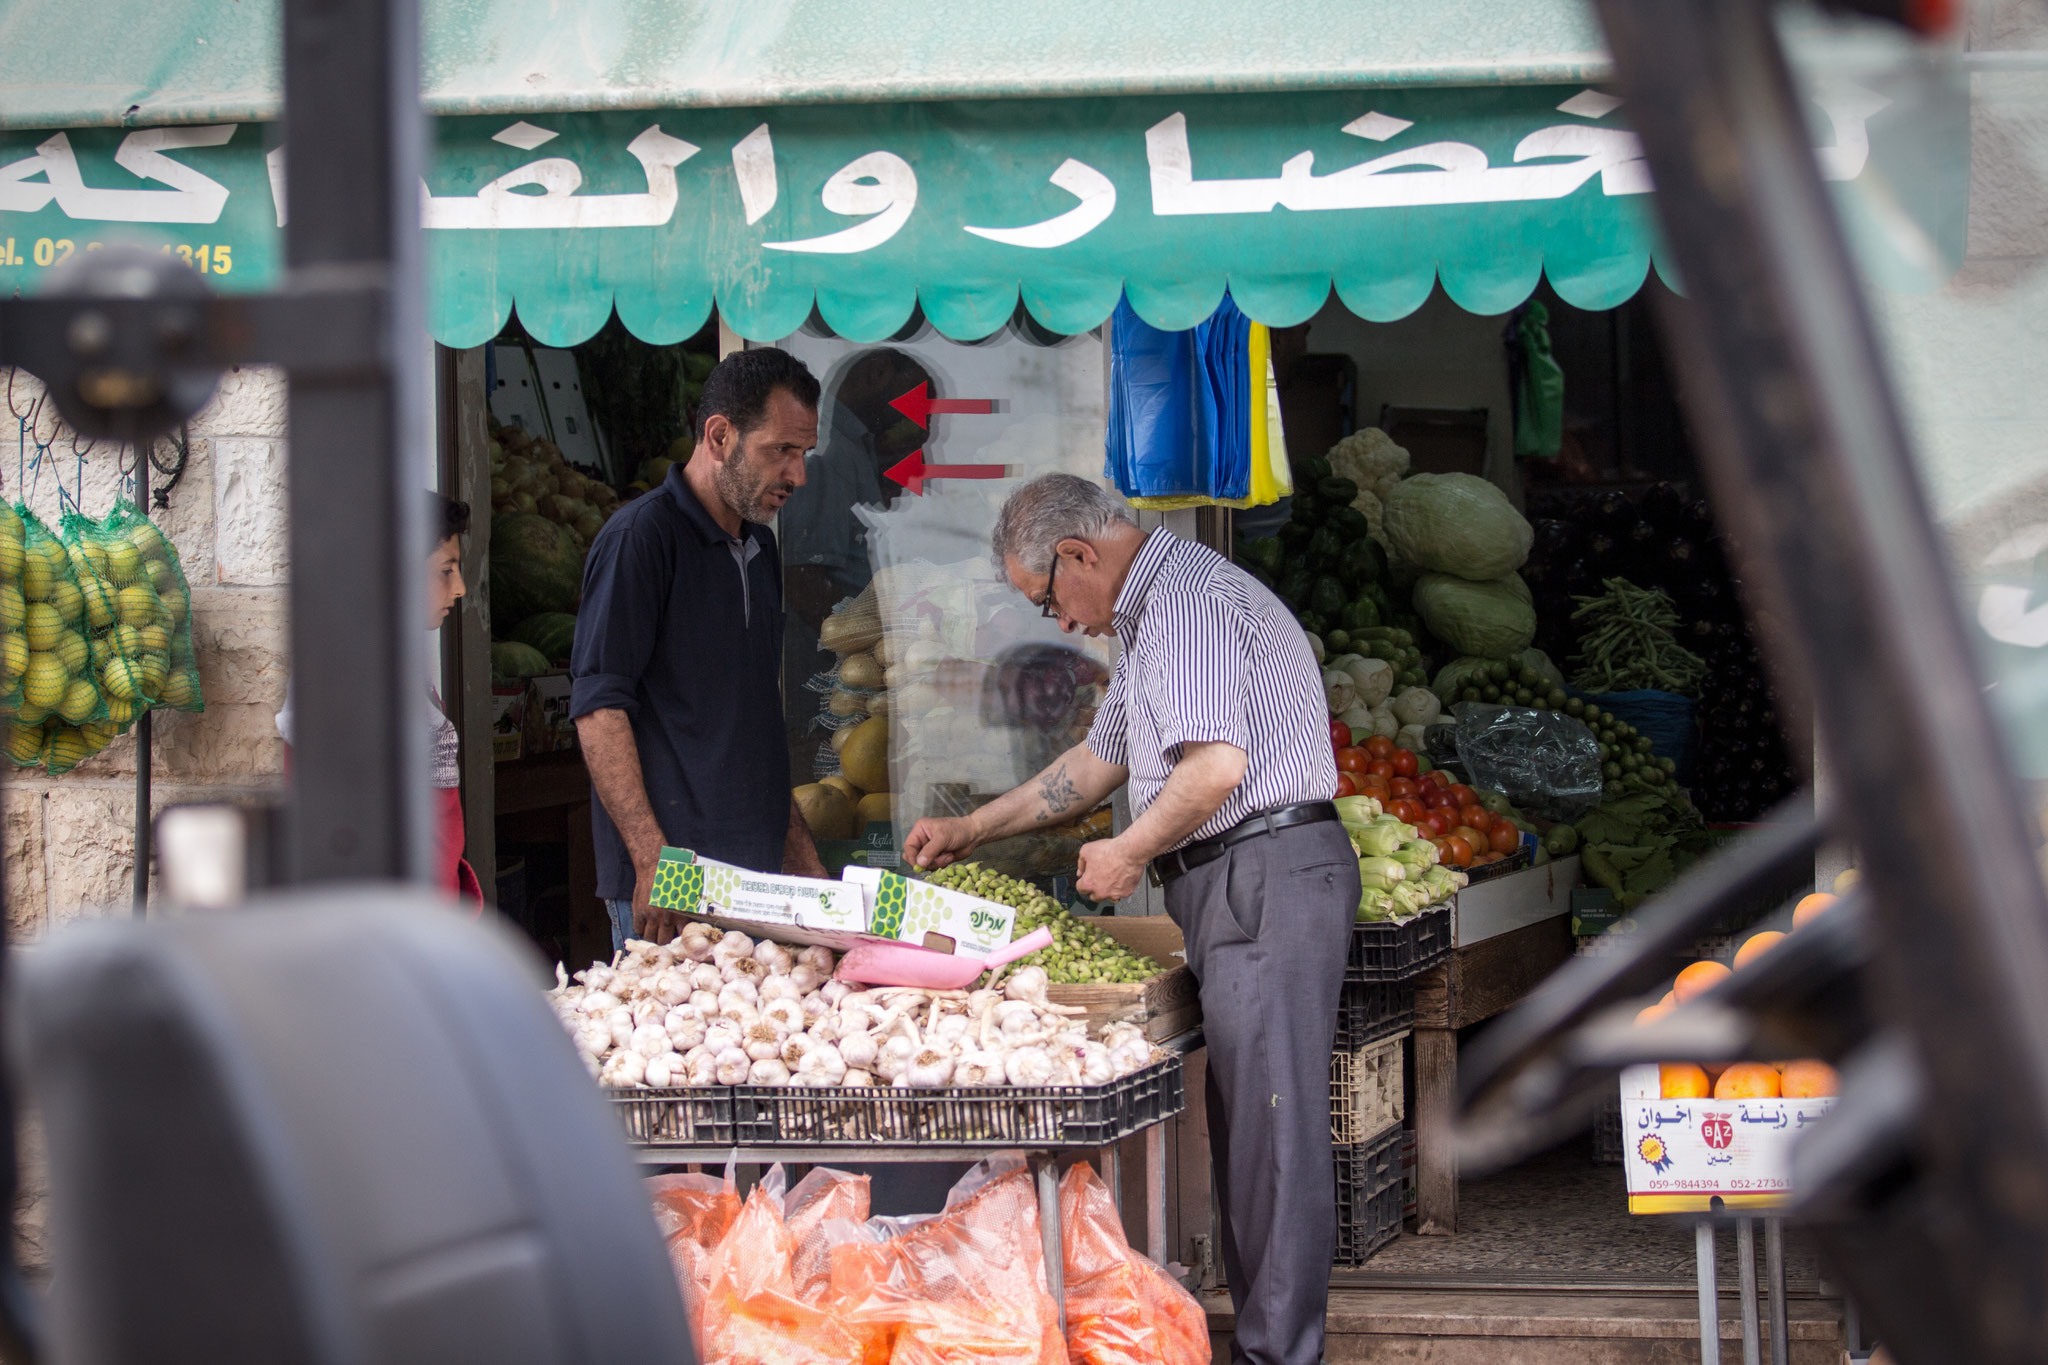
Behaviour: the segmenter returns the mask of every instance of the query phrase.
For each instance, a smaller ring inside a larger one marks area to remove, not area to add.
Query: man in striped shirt
[[[1337,785],[1320,673],[1299,627],[1276,596],[1213,551],[1160,530],[1141,533],[1127,505],[1096,483],[1057,473],[1028,482],[1007,500],[993,532],[993,551],[1015,587],[1067,630],[1119,637],[1122,655],[1088,737],[1029,782],[965,817],[917,821],[904,852],[917,867],[946,866],[984,843],[1075,819],[1128,781],[1134,820],[1121,834],[1081,846],[1077,885],[1099,901],[1129,897],[1149,869],[1164,885],[1166,908],[1186,937],[1188,965],[1198,981],[1209,1053],[1207,1104],[1216,1183],[1224,1205],[1222,1258],[1237,1315],[1232,1360],[1267,1365],[1312,1365],[1320,1358],[1335,1233],[1327,1074],[1348,939],[1360,893],[1355,856],[1329,798]]]

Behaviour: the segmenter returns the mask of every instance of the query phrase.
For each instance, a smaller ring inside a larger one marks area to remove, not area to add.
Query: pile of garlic
[[[1018,969],[996,988],[944,991],[891,987],[865,988],[831,977],[836,963],[830,950],[813,946],[795,952],[780,943],[692,923],[669,945],[631,939],[612,961],[569,976],[560,964],[550,1000],[594,1077],[605,1087],[625,1089],[723,1085],[832,1087],[1064,1086],[1104,1084],[1152,1064],[1155,1050],[1136,1025],[1116,1022],[1091,1040],[1077,1008],[1048,1003],[1046,972],[1035,966]]]

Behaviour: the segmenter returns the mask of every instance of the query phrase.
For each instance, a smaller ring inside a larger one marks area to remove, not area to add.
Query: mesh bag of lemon
[[[27,667],[28,648],[23,630],[26,619],[26,600],[22,591],[23,571],[26,557],[24,540],[25,528],[22,517],[10,506],[0,505],[0,717],[13,716],[20,704],[22,679]]]
[[[91,649],[87,639],[86,600],[63,542],[26,508],[17,504],[1,522],[10,530],[19,525],[22,554],[19,584],[0,585],[0,670],[11,673],[19,664],[19,691],[3,744],[9,760],[21,766],[43,766],[52,771],[65,771],[109,742],[116,731],[107,726],[108,710],[92,675]],[[19,617],[15,616],[16,598],[4,588],[19,589]],[[51,740],[58,740],[52,766]]]
[[[106,554],[106,574],[111,577],[118,625],[134,625],[122,612],[121,593],[132,587],[151,589],[161,610],[147,624],[138,626],[145,661],[152,653],[164,653],[164,677],[157,679],[153,660],[142,674],[149,705],[196,713],[205,709],[192,643],[189,587],[176,548],[142,512],[123,499],[95,529],[97,542]],[[160,634],[150,626],[168,627],[168,649],[159,650]],[[102,682],[110,693],[117,691],[103,673]],[[139,615],[143,605],[140,593],[133,603]]]

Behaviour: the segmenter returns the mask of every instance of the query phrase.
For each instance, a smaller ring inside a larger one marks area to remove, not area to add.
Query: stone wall
[[[273,723],[284,694],[288,663],[286,631],[288,557],[285,514],[285,387],[280,372],[252,367],[225,375],[219,394],[191,425],[189,461],[163,507],[148,510],[178,548],[190,584],[195,648],[207,707],[202,715],[159,711],[153,723],[152,808],[193,801],[250,799],[281,785],[283,749]],[[32,935],[70,918],[128,907],[134,863],[136,745],[132,732],[62,778],[13,768],[4,773],[4,866],[10,934]],[[36,407],[41,389],[25,374],[0,371],[17,430],[24,414],[34,415],[34,433],[21,432],[18,460],[0,443],[0,479],[6,500],[22,499],[54,528],[61,514],[58,480],[90,515],[104,514],[125,483],[123,453],[110,446],[88,447],[82,468],[49,403]],[[26,468],[39,442],[52,443],[39,470]]]

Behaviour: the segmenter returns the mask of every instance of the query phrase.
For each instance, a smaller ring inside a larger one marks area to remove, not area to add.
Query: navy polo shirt
[[[571,663],[573,716],[619,707],[630,719],[649,803],[668,844],[756,870],[780,871],[790,816],[790,781],[778,682],[783,618],[780,572],[773,534],[763,524],[743,523],[739,538],[725,533],[685,482],[681,463],[672,466],[662,485],[621,507],[604,525],[588,552]],[[598,896],[629,899],[636,885],[631,859],[600,799],[592,794]]]

